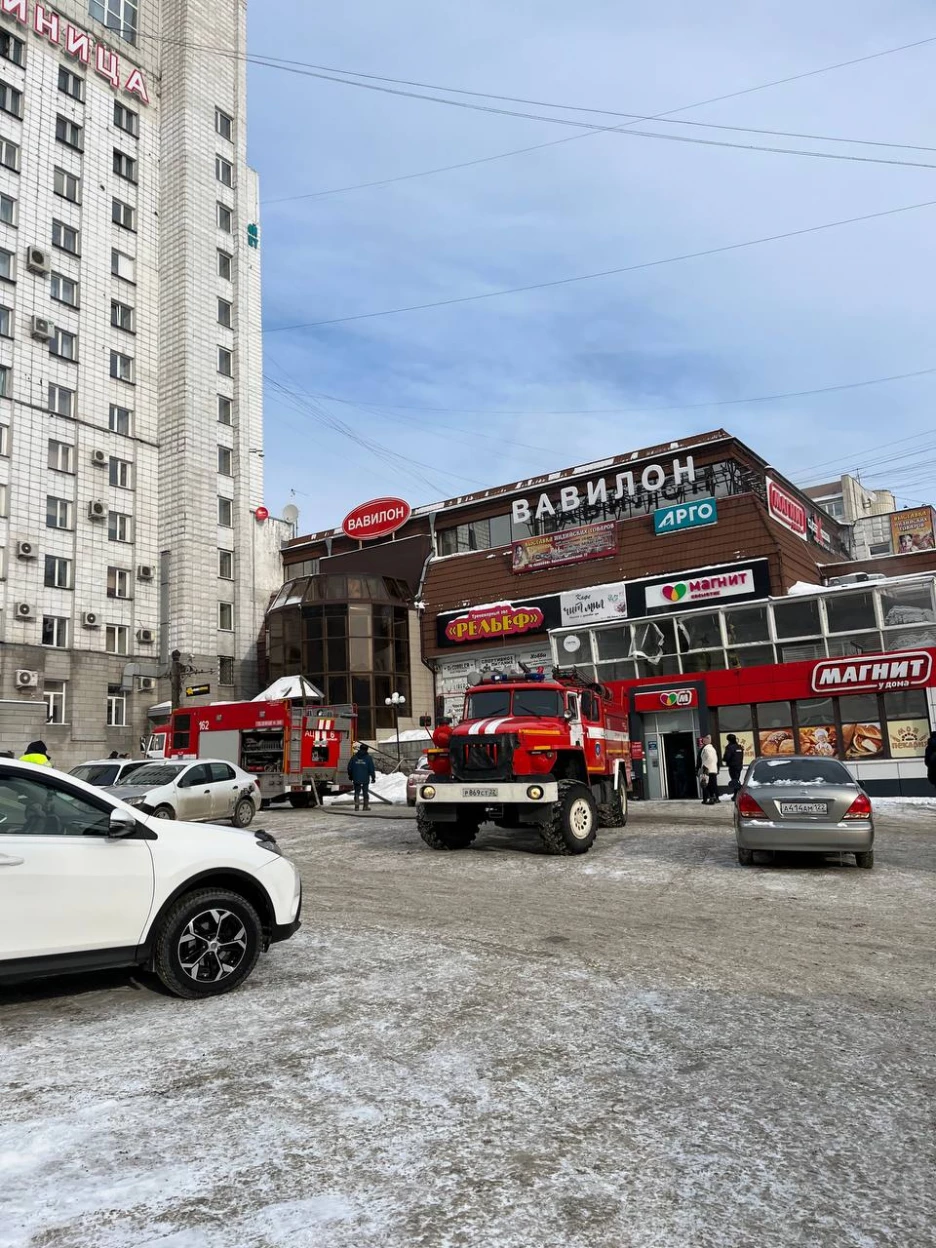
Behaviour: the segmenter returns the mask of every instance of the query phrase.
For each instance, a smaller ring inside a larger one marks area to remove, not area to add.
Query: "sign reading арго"
[[[717,523],[717,506],[715,498],[706,498],[694,502],[671,505],[654,511],[654,531],[656,535],[665,534],[682,530],[710,525]]]

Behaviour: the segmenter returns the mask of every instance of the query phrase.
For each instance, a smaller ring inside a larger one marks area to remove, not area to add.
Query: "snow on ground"
[[[373,799],[372,806],[379,805],[377,799],[381,798],[393,804],[406,804],[406,776],[398,772],[389,774],[378,773],[376,781],[370,786],[370,793]],[[342,805],[353,804],[353,792],[338,796],[325,798],[323,802],[327,805]]]

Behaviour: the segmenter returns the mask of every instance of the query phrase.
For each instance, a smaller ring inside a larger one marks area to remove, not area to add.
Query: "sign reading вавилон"
[[[591,507],[635,497],[642,492],[654,493],[670,487],[693,483],[697,478],[693,457],[688,455],[684,464],[674,458],[667,467],[658,463],[647,464],[643,469],[638,482],[633,471],[628,470],[617,472],[609,488],[609,477],[602,477],[582,483],[560,487],[558,500],[554,502],[547,493],[540,493],[534,510],[532,499],[518,498],[512,501],[512,519],[516,525],[561,514],[567,514],[584,507]]]

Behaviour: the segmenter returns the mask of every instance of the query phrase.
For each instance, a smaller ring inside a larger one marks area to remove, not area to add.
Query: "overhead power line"
[[[572,284],[741,250],[769,243],[826,231],[834,228],[888,217],[936,205],[936,199],[861,215],[761,237],[599,271],[492,291],[437,300],[313,322],[298,323],[264,329],[264,334],[291,332],[304,329],[317,328],[392,315],[488,300],[508,295],[566,286]]]

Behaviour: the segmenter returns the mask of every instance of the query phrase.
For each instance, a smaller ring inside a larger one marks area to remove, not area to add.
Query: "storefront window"
[[[683,657],[683,670],[688,672],[693,671],[706,672],[704,671],[722,670],[726,668],[725,652],[721,649],[713,649],[690,654]]]
[[[631,646],[631,629],[629,624],[613,628],[597,630],[595,634],[598,660],[626,659],[630,654]]]
[[[707,650],[721,647],[722,643],[720,620],[717,613],[701,614],[684,617],[677,622],[677,632],[681,651]]]
[[[770,641],[767,607],[760,606],[726,611],[725,619],[726,634],[729,646],[739,646],[751,643]]]
[[[891,757],[897,759],[923,757],[930,731],[925,692],[921,690],[904,690],[884,694],[884,701],[888,740]]]
[[[776,602],[773,607],[776,634],[777,638],[788,638],[820,636],[822,632],[818,602],[816,599],[795,599],[785,602]]]
[[[884,633],[884,650],[891,651],[917,648],[921,646],[936,646],[936,625],[891,630]]]
[[[874,596],[869,590],[861,593],[831,594],[826,597],[826,608],[829,633],[851,633],[876,628],[877,624],[875,613]]]
[[[842,729],[842,743],[846,759],[859,760],[884,756],[884,745],[877,696],[872,694],[842,697],[839,701]]]
[[[880,592],[883,621],[885,628],[923,624],[933,624],[936,620],[933,607],[932,580],[917,584],[882,588]],[[936,635],[936,629],[930,631],[931,635]],[[936,642],[927,642],[931,646]]]
[[[637,674],[635,661],[619,661],[611,663],[599,665],[597,669],[597,678],[603,682],[615,680],[630,680],[635,679]],[[579,670],[587,670],[580,667]]]
[[[838,739],[832,697],[799,701],[796,705],[798,725],[798,754],[831,757],[836,756],[838,751]]]
[[[855,637],[830,637],[828,641],[828,652],[830,657],[843,657],[866,654],[878,653],[882,650],[881,634],[877,632],[861,634]]]
[[[786,701],[766,703],[758,703],[757,708],[758,742],[758,753],[766,756],[789,755],[796,753],[792,725],[792,716],[790,703]]]
[[[743,647],[728,651],[728,667],[733,668],[772,665],[774,661],[774,647],[768,644]]]
[[[641,659],[635,663],[637,677],[665,676],[681,674],[678,656],[672,655],[662,655],[656,663]]]
[[[727,738],[729,733],[735,736],[738,744],[743,748],[745,765],[755,757],[755,739],[753,729],[752,708],[748,705],[737,705],[718,708],[717,717],[719,736],[719,757],[723,758],[728,743]]]

